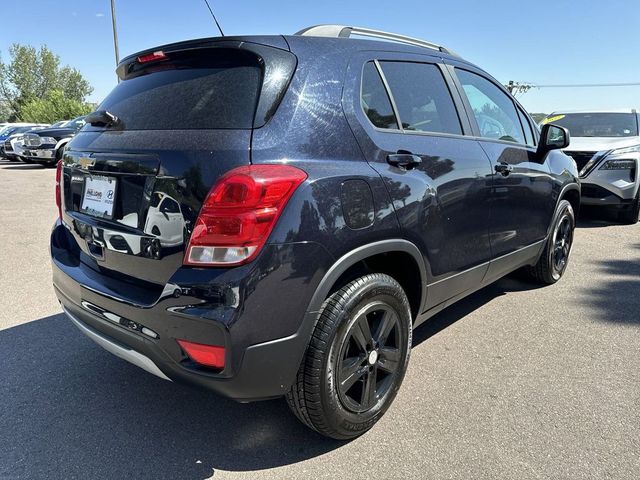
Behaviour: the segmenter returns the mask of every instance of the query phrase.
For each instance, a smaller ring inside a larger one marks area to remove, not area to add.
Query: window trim
[[[402,131],[402,127],[400,123],[399,118],[394,99],[389,96],[389,89],[386,80],[376,60],[368,60],[362,63],[359,80],[359,97],[358,102],[361,110],[370,126],[376,130],[385,131],[393,131],[400,132]],[[372,122],[364,108],[363,101],[363,91],[365,68],[370,63],[372,63],[376,71],[384,89],[392,109],[397,129],[377,127]]]
[[[527,126],[529,130],[531,137],[533,143],[530,145],[526,143],[527,146],[536,147],[537,145],[537,141],[536,137],[535,132],[531,124],[531,121],[528,114],[526,112],[520,105],[516,103],[516,109],[520,121],[522,124],[522,116],[527,123]],[[525,139],[525,143],[526,141],[527,133],[528,132],[524,131]],[[523,129],[525,129],[525,125],[522,125]]]
[[[404,128],[401,122],[398,109],[396,103],[385,75],[377,58],[372,62],[377,71],[391,105],[395,118],[398,129],[401,133],[404,133]],[[361,85],[363,83],[361,78]],[[380,128],[382,130],[388,130],[384,129]],[[366,62],[365,64],[371,62]]]

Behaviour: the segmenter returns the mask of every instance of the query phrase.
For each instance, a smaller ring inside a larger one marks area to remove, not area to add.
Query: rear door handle
[[[395,154],[391,154],[387,155],[387,161],[390,165],[398,167],[407,169],[412,168],[422,163],[421,157],[405,151],[399,151]]]
[[[504,176],[508,176],[513,170],[513,166],[509,164],[504,163],[500,163],[500,164],[495,165],[495,169],[496,173],[499,173]]]

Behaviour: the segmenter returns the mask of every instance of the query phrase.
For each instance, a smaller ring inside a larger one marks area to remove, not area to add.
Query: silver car
[[[552,123],[568,128],[571,135],[570,145],[564,152],[573,158],[577,165],[581,181],[582,205],[594,205],[618,209],[622,222],[636,224],[640,216],[640,183],[639,179],[640,157],[640,113],[634,109],[624,110],[590,111],[562,111],[551,113],[542,123]]]

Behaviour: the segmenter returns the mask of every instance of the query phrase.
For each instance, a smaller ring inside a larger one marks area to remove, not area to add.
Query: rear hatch
[[[97,109],[118,118],[114,123],[86,125],[69,144],[63,159],[63,220],[79,247],[77,253],[80,263],[113,280],[124,281],[161,289],[176,270],[182,266],[184,253],[201,206],[210,189],[223,174],[236,167],[250,164],[251,129],[262,126],[274,112],[295,69],[295,56],[281,49],[245,41],[223,40],[207,40],[170,45],[127,58],[118,67],[120,82]]]

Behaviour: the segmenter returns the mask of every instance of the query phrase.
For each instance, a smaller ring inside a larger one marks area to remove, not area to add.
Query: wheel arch
[[[423,257],[417,246],[408,240],[400,239],[389,239],[363,245],[347,253],[338,259],[326,273],[318,285],[307,310],[308,313],[320,311],[325,299],[334,291],[360,271],[364,273],[387,273],[399,282],[409,297],[414,318],[421,312],[426,300],[427,270]],[[415,269],[414,273],[419,279],[419,286],[409,282],[413,275],[407,271],[408,277],[401,276],[402,270],[392,267],[386,267],[382,265],[380,260],[383,255],[395,258],[405,258],[408,263],[404,264],[410,269]],[[393,272],[398,272],[394,276]]]
[[[574,215],[577,217],[579,213],[580,209],[581,201],[581,196],[580,185],[573,183],[564,186],[559,196],[558,203],[562,200],[566,200],[570,202],[574,211]],[[557,204],[556,207],[557,210]]]
[[[558,196],[551,219],[547,228],[547,239],[551,232],[552,228],[558,214],[558,206],[562,200],[566,200],[571,203],[574,213],[574,217],[577,218],[580,207],[580,184],[571,182],[563,186]]]
[[[61,149],[65,147],[65,145],[69,143],[71,141],[72,137],[67,137],[60,139],[56,144],[56,145],[54,149],[56,153],[56,157],[57,156],[57,152]]]

